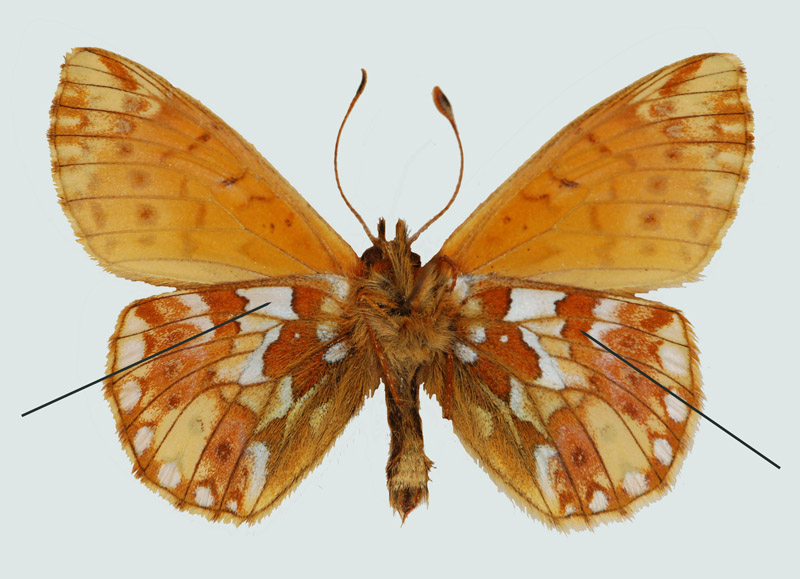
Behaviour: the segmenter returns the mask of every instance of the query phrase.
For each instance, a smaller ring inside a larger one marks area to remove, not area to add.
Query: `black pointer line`
[[[690,404],[682,398],[661,384],[644,372],[626,360],[621,356],[585,332],[581,330],[581,333],[605,350],[658,386],[666,392],[674,397],[688,407],[755,453],[778,469],[782,468],[778,464],[773,461],[717,422]]]
[[[242,313],[222,323],[212,327],[140,360],[89,383],[70,392],[64,394],[24,413],[20,416],[24,417],[30,414],[75,394],[85,389],[106,379],[152,359],[195,339],[233,322],[243,317],[259,310],[270,304],[270,301]]]

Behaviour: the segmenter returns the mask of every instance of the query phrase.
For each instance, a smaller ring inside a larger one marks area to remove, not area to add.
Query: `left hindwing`
[[[598,521],[619,518],[661,495],[675,476],[694,429],[695,418],[681,402],[591,342],[581,331],[588,333],[697,408],[701,404],[700,379],[691,331],[681,313],[656,303],[573,288],[530,283],[515,280],[461,276],[454,292],[463,297],[453,349],[434,363],[425,388],[438,399],[465,447],[520,506],[544,521],[559,527],[588,527]]]
[[[349,282],[338,276],[310,276],[269,280],[255,284],[217,286],[167,294],[136,302],[123,311],[111,342],[109,372],[116,371],[264,303],[271,305],[107,380],[105,392],[116,417],[120,438],[134,465],[134,472],[151,488],[178,506],[214,519],[253,523],[269,512],[318,464],[343,429],[378,385],[378,376],[369,358],[351,346],[351,332],[342,315],[349,295]]]

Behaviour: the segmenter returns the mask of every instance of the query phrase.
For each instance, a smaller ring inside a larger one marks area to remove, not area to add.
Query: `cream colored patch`
[[[327,413],[330,406],[330,402],[326,402],[313,410],[309,419],[309,425],[314,433],[318,433],[323,423],[325,417]]]
[[[292,376],[285,376],[278,385],[274,394],[275,397],[270,405],[270,414],[274,419],[281,418],[287,414],[293,403],[292,388]]]
[[[245,452],[244,461],[249,468],[248,485],[245,494],[245,502],[249,503],[253,503],[258,497],[266,483],[267,471],[267,464],[270,456],[270,452],[264,443],[258,442],[251,442],[248,446]]]
[[[349,345],[345,342],[338,342],[327,349],[323,357],[324,360],[329,363],[335,363],[341,361],[346,355],[349,349]]]
[[[141,388],[138,382],[134,379],[129,379],[120,386],[118,393],[119,404],[121,409],[126,412],[130,412],[137,404],[141,397]]]
[[[321,276],[330,283],[331,293],[341,301],[346,300],[350,292],[350,285],[344,277],[329,274]]]
[[[478,406],[472,406],[471,408],[473,416],[473,425],[476,429],[479,436],[484,439],[488,439],[492,435],[493,429],[493,419],[491,414],[484,409]]]
[[[539,445],[534,450],[534,454],[536,466],[536,479],[542,494],[548,503],[552,503],[557,502],[558,498],[556,490],[553,485],[552,470],[556,462],[557,453],[556,449],[548,445]]]
[[[199,294],[191,293],[177,296],[178,301],[188,308],[191,315],[197,315],[205,313],[209,311],[209,307]]]
[[[618,321],[616,311],[620,304],[618,301],[610,299],[601,298],[592,310],[592,316],[598,319],[608,321]]]
[[[550,319],[532,320],[525,322],[525,327],[540,336],[547,336],[559,338],[561,337],[561,333],[567,321],[562,318],[548,318]]]
[[[656,333],[659,337],[684,345],[688,344],[685,330],[682,321],[678,315],[673,315],[671,322],[667,325],[659,329]]]
[[[329,297],[325,297],[322,302],[320,307],[320,311],[327,314],[338,317],[342,315],[343,311],[341,307],[337,301]]]
[[[277,340],[280,334],[280,326],[276,326],[266,333],[260,346],[249,355],[238,381],[240,385],[249,385],[267,381],[269,378],[263,375],[264,362],[263,357],[268,347]]]
[[[481,315],[483,310],[482,305],[480,300],[476,298],[471,298],[465,301],[461,308],[461,316],[468,318],[472,318],[477,317]]]
[[[500,342],[503,343],[507,343],[509,338],[508,337],[507,335],[501,335],[499,339]]]
[[[451,296],[452,295],[456,301],[461,302],[465,299],[470,289],[473,282],[473,277],[468,275],[461,275],[457,277]]]
[[[673,457],[673,451],[671,446],[667,440],[662,438],[659,438],[653,441],[653,451],[656,458],[663,466],[668,466],[672,463]]]
[[[176,461],[162,464],[159,470],[157,477],[160,484],[164,487],[170,489],[176,487],[181,481],[181,475]]]
[[[542,435],[547,436],[546,430],[534,409],[533,404],[527,393],[525,385],[512,376],[510,379],[510,386],[509,405],[514,415],[520,420],[531,423]]]
[[[669,376],[677,380],[688,378],[690,365],[689,351],[687,347],[680,346],[670,342],[665,341],[659,348],[658,352],[660,361],[662,367]]]
[[[623,489],[632,497],[636,497],[641,495],[648,490],[648,483],[645,474],[640,472],[627,472],[623,481]]]
[[[134,451],[137,456],[141,456],[150,446],[152,442],[154,434],[151,428],[146,426],[138,429],[133,440],[133,445]]]
[[[683,422],[687,417],[689,409],[685,404],[670,394],[665,392],[664,396],[664,400],[667,412],[670,418],[676,422]]]
[[[477,353],[466,345],[459,342],[456,342],[453,348],[453,350],[457,358],[463,362],[468,364],[472,364],[476,362],[478,358]]]
[[[296,320],[298,317],[292,308],[292,301],[293,291],[291,287],[255,287],[236,290],[237,295],[248,300],[246,308],[248,310],[255,308],[269,301],[269,305],[259,311],[260,315],[286,320]]]
[[[145,357],[145,349],[146,347],[144,339],[139,335],[135,335],[117,340],[117,353],[114,366],[115,370],[121,369],[141,360]]]
[[[316,330],[316,334],[319,341],[323,343],[329,342],[335,338],[338,332],[338,324],[331,321],[325,321],[318,324]]]
[[[566,297],[565,293],[556,291],[535,289],[519,288],[514,288],[511,292],[511,302],[509,310],[504,319],[505,321],[514,322],[532,319],[551,317],[556,316],[556,303]]]
[[[597,490],[592,494],[592,499],[588,506],[592,512],[599,512],[605,510],[608,506],[608,497],[603,491]]]
[[[259,333],[267,331],[281,323],[281,322],[274,319],[258,314],[261,312],[256,312],[238,319],[236,323],[239,323],[240,333],[242,334]]]
[[[534,381],[537,385],[556,390],[561,390],[566,388],[558,366],[554,359],[550,355],[542,346],[537,335],[524,326],[520,326],[522,333],[523,341],[537,353],[539,357],[539,365],[541,372],[541,376]]]
[[[210,488],[204,486],[202,487],[197,487],[195,490],[195,502],[198,506],[205,507],[211,507],[214,503],[214,499],[212,494]]]
[[[125,317],[120,333],[120,337],[124,337],[144,332],[150,329],[150,325],[136,314],[138,307],[136,308],[132,308]]]
[[[474,325],[469,327],[468,332],[469,332],[468,337],[471,342],[478,344],[482,343],[486,340],[486,336],[485,327],[478,325]]]
[[[238,509],[238,505],[237,501],[233,500],[230,500],[226,502],[225,507],[228,511],[233,513],[237,513]]]

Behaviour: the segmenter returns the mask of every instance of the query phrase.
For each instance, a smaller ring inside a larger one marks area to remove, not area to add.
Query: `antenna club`
[[[439,86],[435,86],[432,93],[435,105],[438,111],[449,120],[452,125],[455,121],[451,103]]]

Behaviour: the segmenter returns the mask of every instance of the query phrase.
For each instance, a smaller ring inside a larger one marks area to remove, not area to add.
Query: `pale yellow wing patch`
[[[710,260],[735,215],[752,156],[752,114],[745,91],[745,75],[740,61],[730,54],[707,54],[686,59],[649,75],[597,105],[563,129],[478,208],[445,243],[439,254],[449,256],[464,272],[479,274],[493,273],[584,288],[633,292],[678,285],[694,279]]]
[[[75,50],[67,56],[51,111],[50,141],[54,175],[63,207],[84,247],[106,269],[129,279],[143,280],[159,285],[183,287],[200,284],[254,280],[262,277],[325,272],[351,274],[358,260],[350,247],[249,143],[204,106],[147,69],[113,53],[93,48]]]
[[[688,324],[679,312],[652,302],[573,288],[499,279],[462,281],[469,288],[457,326],[456,344],[450,357],[435,364],[425,389],[437,397],[463,444],[505,492],[530,514],[557,528],[585,528],[624,517],[664,494],[677,474],[691,440],[697,418],[684,404],[589,340],[583,332],[605,344],[674,393],[698,408],[703,398],[694,342]]]
[[[104,390],[116,418],[120,439],[134,465],[134,472],[146,485],[179,507],[215,520],[253,523],[273,510],[320,461],[378,383],[377,375],[365,352],[354,350],[341,312],[348,288],[346,279],[333,276],[312,276],[238,285],[210,286],[201,290],[175,292],[136,302],[122,313],[110,347],[109,372],[116,371],[268,301],[269,306],[109,379]]]

